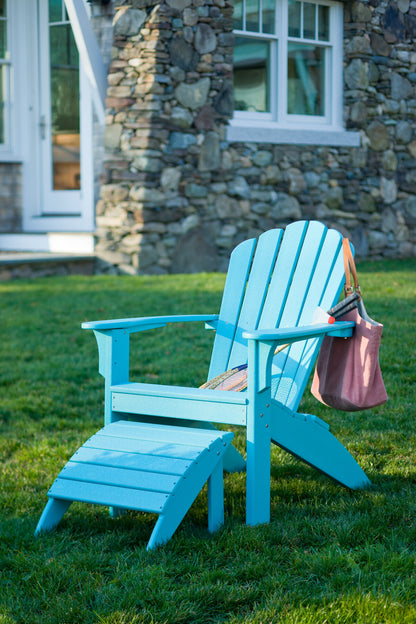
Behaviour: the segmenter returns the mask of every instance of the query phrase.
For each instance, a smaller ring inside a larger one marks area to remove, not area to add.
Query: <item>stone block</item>
[[[351,41],[346,45],[345,50],[346,54],[351,56],[358,55],[370,55],[372,52],[370,43],[370,39],[368,35],[364,35],[358,36],[353,37]]]
[[[370,36],[371,43],[371,47],[374,54],[387,57],[391,55],[391,47],[382,35],[373,32]]]
[[[286,174],[289,182],[289,194],[296,195],[302,192],[306,189],[306,181],[304,177],[302,172],[297,168],[293,167],[288,170]]]
[[[175,96],[181,105],[189,109],[194,110],[202,107],[206,102],[210,88],[211,82],[209,78],[203,78],[191,84],[187,83],[181,83],[175,90]]]
[[[409,122],[402,120],[397,123],[396,128],[396,137],[398,142],[403,144],[407,144],[411,141],[413,132],[412,126]]]
[[[228,191],[232,196],[236,196],[243,199],[247,199],[250,197],[251,193],[250,187],[246,180],[243,176],[236,176],[233,181],[228,184]]]
[[[175,66],[187,72],[194,70],[198,62],[199,58],[198,54],[190,43],[189,43],[181,36],[177,36],[169,43],[169,51],[171,63]]]
[[[128,7],[123,7],[125,8],[118,9],[115,14],[113,28],[114,26],[114,37],[130,37],[138,34],[146,19],[146,12],[140,9],[136,9]]]
[[[181,178],[181,172],[180,168],[168,167],[163,169],[160,180],[161,181],[161,185],[164,191],[177,191],[179,186],[179,182]]]
[[[227,219],[237,219],[242,215],[240,205],[236,199],[232,198],[225,194],[223,194],[218,196],[218,198],[215,203],[216,212],[218,217],[222,220]]]
[[[192,145],[196,144],[197,140],[193,134],[187,133],[176,132],[172,132],[170,136],[169,143],[171,149],[187,150]]]
[[[370,250],[380,251],[387,246],[387,237],[383,232],[375,231],[369,231],[368,236],[368,241]]]
[[[215,128],[215,110],[210,106],[206,105],[201,108],[198,114],[195,118],[194,122],[195,126],[198,130],[207,131],[211,130]]]
[[[212,272],[217,270],[218,266],[218,259],[216,247],[206,239],[202,231],[198,228],[191,230],[180,239],[173,253],[172,258],[171,273],[185,273]]]
[[[412,86],[409,80],[403,77],[396,72],[391,75],[391,97],[395,100],[400,101],[407,98],[411,96],[413,92]]]
[[[232,116],[234,108],[234,96],[232,84],[229,80],[225,80],[222,85],[220,89],[216,98],[214,106],[216,111],[220,114],[228,117]]]
[[[356,89],[363,90],[367,89],[369,85],[368,70],[368,64],[360,59],[353,59],[346,69],[344,75],[345,81],[350,89]]]
[[[397,188],[396,181],[393,179],[386,178],[382,176],[380,179],[380,190],[383,201],[387,204],[391,204],[395,202],[397,198]]]
[[[135,157],[131,165],[137,169],[137,170],[146,172],[151,173],[156,173],[161,171],[163,167],[163,163],[161,159],[157,158],[152,158],[144,155],[140,155]]]
[[[101,186],[100,191],[100,195],[101,199],[107,202],[113,203],[117,203],[123,201],[128,198],[129,193],[129,189],[125,187],[118,184],[106,184]]]
[[[174,9],[178,11],[182,11],[187,7],[188,7],[192,4],[192,0],[166,0],[168,5]]]
[[[193,199],[201,198],[205,198],[208,194],[208,190],[206,186],[200,184],[192,183],[188,183],[185,187],[185,196],[189,198],[195,198]]]
[[[376,151],[381,151],[385,150],[389,147],[390,143],[390,138],[388,130],[386,126],[382,123],[378,121],[374,121],[368,126],[367,133],[368,137],[370,141],[371,148]]]
[[[329,188],[326,193],[325,200],[325,204],[332,210],[340,209],[343,205],[344,201],[342,187],[336,186],[332,188]]]
[[[278,193],[278,197],[276,203],[272,206],[271,213],[271,217],[276,220],[283,219],[285,220],[288,219],[296,220],[301,218],[301,211],[299,203],[296,198],[285,193]]]
[[[194,118],[190,111],[185,108],[177,106],[177,107],[172,108],[170,116],[171,119],[175,125],[180,128],[190,128],[193,122]]]
[[[199,23],[196,27],[194,42],[195,49],[201,54],[206,54],[212,52],[216,49],[217,43],[217,38],[213,29],[207,24]]]
[[[131,199],[138,202],[148,203],[155,204],[163,204],[165,200],[165,193],[161,192],[156,189],[147,188],[141,185],[142,184],[137,184],[132,187],[129,194]]]
[[[185,25],[188,26],[195,26],[198,22],[198,15],[196,10],[191,8],[185,8],[183,12],[183,20]]]
[[[355,22],[363,22],[365,23],[370,21],[372,16],[371,10],[366,1],[366,3],[359,1],[355,1],[352,6],[352,17]]]
[[[218,169],[220,162],[220,142],[218,134],[214,132],[208,132],[205,137],[200,149],[200,153],[198,163],[198,167],[199,171],[212,171]]]
[[[104,146],[106,149],[113,150],[120,148],[120,141],[123,128],[121,124],[115,123],[110,125],[106,125],[104,133]]]

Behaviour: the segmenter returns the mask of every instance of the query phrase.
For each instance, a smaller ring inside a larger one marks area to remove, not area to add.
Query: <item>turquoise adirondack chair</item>
[[[330,432],[327,424],[315,416],[297,412],[324,335],[351,336],[354,323],[312,324],[317,306],[327,310],[339,299],[344,283],[341,233],[318,222],[298,221],[284,229],[274,229],[238,245],[231,255],[220,312],[216,314],[138,318],[88,322],[82,327],[94,330],[99,350],[99,370],[105,379],[105,426],[79,449],[58,477],[48,494],[50,499],[38,524],[37,533],[56,525],[74,499],[111,506],[114,514],[123,509],[139,509],[160,514],[147,548],[164,543],[174,532],[203,484],[208,480],[209,528],[214,531],[223,521],[222,468],[230,471],[246,469],[246,522],[253,525],[270,521],[270,451],[272,442],[351,489],[366,487],[370,482],[351,454]],[[129,380],[129,336],[133,333],[177,323],[202,322],[216,331],[208,379],[242,363],[248,363],[248,391],[239,392],[139,383]],[[233,434],[217,431],[217,422],[246,428],[246,460],[230,444]],[[275,354],[276,346],[290,343],[288,347]]]

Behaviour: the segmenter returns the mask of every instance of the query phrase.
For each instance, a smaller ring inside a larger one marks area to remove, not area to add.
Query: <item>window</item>
[[[8,116],[9,112],[10,90],[10,57],[8,49],[8,37],[7,0],[0,0],[0,145],[4,145],[8,140],[9,126],[9,121]]]
[[[319,142],[334,144],[358,144],[358,133],[346,133],[342,127],[342,58],[343,12],[341,3],[327,0],[312,1],[294,0],[235,0],[234,11],[234,30],[235,36],[234,59],[234,117],[229,138],[238,138],[238,128],[251,128],[251,134],[271,142],[300,142],[299,135],[300,130],[308,143]],[[331,136],[323,137],[322,131],[331,132]],[[306,136],[304,130],[313,131]]]

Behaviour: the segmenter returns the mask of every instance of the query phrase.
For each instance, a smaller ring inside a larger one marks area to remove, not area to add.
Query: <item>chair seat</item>
[[[148,549],[159,545],[171,537],[204,484],[219,467],[222,484],[222,458],[233,437],[234,433],[165,425],[118,421],[106,426],[94,435],[74,454],[60,473],[48,492],[49,502],[39,522],[36,532],[48,530],[55,526],[72,501],[76,501],[159,514],[159,518],[148,544]],[[215,530],[222,521],[223,513],[223,491],[217,492],[214,515],[210,521],[210,530]]]

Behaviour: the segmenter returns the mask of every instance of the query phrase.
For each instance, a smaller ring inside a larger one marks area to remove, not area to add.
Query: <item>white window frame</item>
[[[275,31],[273,35],[249,32],[244,30],[234,30],[235,36],[252,37],[257,40],[266,39],[271,42],[270,93],[270,112],[265,113],[241,111],[236,111],[227,130],[227,140],[232,141],[355,146],[360,145],[360,134],[356,132],[347,132],[343,126],[343,7],[341,3],[328,0],[306,0],[311,3],[329,6],[330,38],[328,42],[309,39],[288,37],[288,0],[276,0]],[[309,43],[326,48],[325,79],[325,116],[287,114],[287,51],[289,42]],[[277,71],[277,66],[282,67],[284,71]]]

